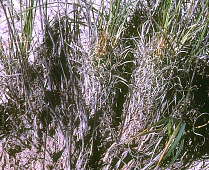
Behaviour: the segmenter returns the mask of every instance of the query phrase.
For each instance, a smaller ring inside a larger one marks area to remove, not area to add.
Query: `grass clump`
[[[208,139],[208,117],[209,113],[208,98],[209,83],[208,78],[208,9],[209,1],[181,1],[162,0],[154,2],[146,1],[127,2],[118,0],[108,3],[102,1],[99,7],[92,3],[85,1],[75,3],[61,2],[44,3],[40,1],[26,1],[26,6],[20,3],[21,8],[18,14],[22,24],[20,28],[16,27],[13,8],[6,8],[2,1],[1,5],[8,25],[9,39],[8,49],[2,44],[1,53],[1,62],[4,68],[4,73],[1,77],[1,88],[7,98],[0,104],[1,116],[0,136],[2,145],[1,166],[7,168],[27,168],[72,169],[140,169],[175,168],[189,168],[194,161],[208,159],[207,143]],[[43,37],[39,44],[34,44],[38,11],[40,14]],[[31,150],[30,158],[25,163],[20,161],[29,150]],[[54,17],[50,18],[49,10],[56,7],[58,11]]]

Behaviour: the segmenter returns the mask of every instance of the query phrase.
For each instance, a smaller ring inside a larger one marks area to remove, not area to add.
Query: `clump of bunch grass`
[[[8,144],[3,149],[2,159],[6,164],[2,163],[2,167],[8,167],[12,161],[16,168],[35,168],[29,160],[33,160],[43,168],[92,169],[153,169],[159,167],[175,167],[182,168],[189,167],[193,161],[207,158],[208,122],[209,108],[207,104],[209,100],[207,94],[209,89],[208,71],[209,67],[207,62],[208,52],[208,0],[192,2],[164,0],[154,2],[146,1],[128,2],[120,0],[115,0],[105,6],[103,0],[99,9],[93,4],[87,2],[69,3],[54,2],[45,4],[38,0],[36,4],[31,2],[19,13],[22,23],[20,31],[16,28],[11,8],[6,9],[1,1],[1,5],[7,17],[10,36],[9,51],[1,50],[1,59],[6,75],[2,77],[1,85],[7,99],[0,106],[1,115],[0,138],[3,145]],[[33,52],[33,37],[35,18],[38,9],[41,14],[44,39]],[[54,5],[58,6],[65,11],[59,11],[53,19],[49,19],[47,12]],[[21,159],[28,150],[34,151],[26,163],[20,162]],[[82,30],[88,32],[89,45],[84,47]],[[29,62],[32,51],[35,57],[34,62]]]
[[[136,68],[132,76],[132,85],[129,92],[129,96],[124,107],[123,123],[120,142],[112,145],[106,155],[105,160],[110,163],[108,167],[111,168],[115,167],[127,169],[135,167],[142,169],[151,169],[160,166],[175,166],[175,162],[179,162],[181,167],[186,167],[190,165],[192,161],[200,159],[206,152],[197,152],[197,150],[205,146],[206,142],[200,143],[200,138],[207,140],[207,136],[203,131],[207,131],[207,115],[202,112],[208,112],[208,96],[204,95],[203,100],[200,100],[197,96],[208,93],[207,73],[208,65],[206,60],[199,59],[200,56],[208,56],[207,49],[208,44],[205,39],[208,34],[207,27],[208,29],[207,6],[198,1],[195,7],[193,3],[186,3],[182,1],[159,1],[156,4],[152,3],[139,1],[139,5],[132,17],[127,32],[132,29],[136,31],[134,37],[132,31],[128,34],[135,38],[135,50],[134,54],[136,63]],[[196,133],[197,128],[196,123],[197,118],[202,128],[202,133]],[[205,120],[202,123],[199,117],[203,116]],[[192,143],[192,146],[187,146],[186,143]],[[190,148],[195,148],[196,150],[192,152]],[[191,8],[194,13],[190,16]],[[208,0],[204,2],[208,5]],[[194,144],[195,139],[198,143]]]

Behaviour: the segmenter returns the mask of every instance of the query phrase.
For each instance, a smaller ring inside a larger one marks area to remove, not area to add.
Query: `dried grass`
[[[10,36],[7,50],[2,42],[0,53],[5,74],[0,76],[1,82],[0,87],[6,98],[0,105],[1,115],[0,119],[1,159],[0,166],[6,169],[69,169],[150,169],[169,168],[188,168],[194,161],[209,158],[206,150],[208,138],[208,94],[208,44],[207,40],[208,30],[207,8],[208,0],[187,3],[183,1],[160,1],[149,3],[149,1],[139,1],[133,3],[117,0],[110,3],[108,9],[102,2],[99,9],[93,4],[86,2],[68,3],[60,2],[45,4],[38,0],[36,4],[29,3],[19,14],[22,19],[21,31],[16,28],[11,8],[6,8],[2,2],[1,5],[7,18]],[[36,15],[35,10],[40,10],[43,38],[38,48],[33,48],[33,34]],[[47,11],[51,5],[59,6],[60,12],[52,19],[48,18]],[[84,43],[84,36],[88,37],[88,43]],[[205,59],[199,58],[206,55]],[[31,56],[35,58],[31,62]],[[85,36],[83,32],[88,32]]]

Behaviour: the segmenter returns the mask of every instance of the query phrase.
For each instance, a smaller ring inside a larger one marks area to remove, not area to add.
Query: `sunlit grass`
[[[209,110],[207,104],[209,87],[208,72],[209,68],[208,61],[200,58],[208,58],[208,11],[209,1],[160,0],[155,2],[145,1],[125,1],[121,0],[109,1],[101,1],[100,6],[88,1],[64,2],[26,1],[26,5],[19,1],[20,8],[18,12],[11,6],[6,7],[1,0],[1,4],[7,23],[9,35],[7,48],[1,41],[0,60],[6,74],[2,79],[1,88],[5,92],[7,100],[0,105],[1,116],[0,135],[2,142],[6,139],[8,143],[4,150],[3,158],[8,154],[15,160],[18,154],[25,155],[24,151],[32,148],[35,155],[32,159],[40,164],[42,168],[95,169],[153,169],[157,167],[168,168],[175,168],[178,162],[181,168],[187,168],[194,161],[204,158],[208,154],[207,147],[208,114]],[[39,16],[39,28],[43,34],[41,40],[35,43],[37,16]],[[59,9],[52,18],[50,11],[54,6]],[[15,168],[27,168],[18,163]],[[84,46],[84,36],[89,42]],[[34,168],[32,164],[28,163],[28,168]],[[3,166],[10,166],[7,158],[7,165]]]

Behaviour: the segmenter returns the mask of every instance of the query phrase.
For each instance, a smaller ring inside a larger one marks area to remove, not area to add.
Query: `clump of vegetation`
[[[5,74],[1,76],[1,90],[4,94],[6,99],[0,104],[0,119],[1,161],[1,166],[5,168],[27,169],[31,168],[66,169],[129,169],[182,168],[188,168],[196,161],[208,159],[207,143],[208,139],[209,102],[208,23],[208,11],[209,1],[183,1],[162,0],[154,2],[139,0],[135,2],[118,0],[107,3],[102,0],[99,9],[95,4],[85,1],[75,3],[55,2],[44,4],[40,1],[26,1],[26,7],[21,4],[20,12],[16,14],[21,21],[21,28],[16,28],[15,21],[14,8],[6,8],[2,1],[1,5],[9,28],[9,43],[8,50],[2,43],[0,51],[2,65]],[[34,35],[38,12],[41,14],[41,21],[43,37],[39,44],[34,44]],[[49,18],[49,10],[55,6],[60,10],[53,18]],[[30,61],[33,55],[34,60]]]

